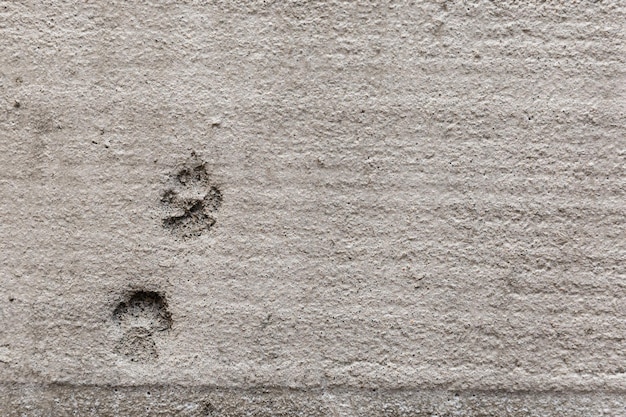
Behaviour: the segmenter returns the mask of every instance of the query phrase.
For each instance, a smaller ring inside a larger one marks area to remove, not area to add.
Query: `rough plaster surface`
[[[0,382],[1,415],[361,415],[384,416],[505,415],[626,415],[626,187],[624,1],[441,1],[399,2],[331,1],[183,1],[143,2],[0,1]]]

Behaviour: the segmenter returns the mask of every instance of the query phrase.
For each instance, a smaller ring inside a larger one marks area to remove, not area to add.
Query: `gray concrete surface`
[[[104,415],[573,416],[626,415],[626,170],[624,1],[441,1],[385,2],[345,1],[167,1],[145,2],[0,1],[0,387],[0,414],[9,416]]]

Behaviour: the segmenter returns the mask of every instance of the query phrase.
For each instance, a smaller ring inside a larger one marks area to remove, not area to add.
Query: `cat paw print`
[[[169,330],[172,325],[172,318],[167,308],[167,304],[163,296],[156,292],[144,291],[139,291],[132,294],[128,300],[120,302],[113,312],[113,318],[123,334],[117,345],[117,352],[135,362],[145,362],[158,357],[155,339]]]
[[[195,160],[178,171],[173,180],[174,185],[162,194],[161,201],[164,205],[165,215],[163,219],[163,227],[183,238],[199,237],[203,232],[210,230],[216,222],[215,215],[222,203],[222,193],[216,185],[212,185],[205,163]]]

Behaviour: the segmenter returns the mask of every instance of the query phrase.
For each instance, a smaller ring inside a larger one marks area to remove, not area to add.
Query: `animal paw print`
[[[158,357],[154,337],[169,330],[172,325],[172,319],[164,298],[156,292],[138,291],[133,294],[129,300],[121,302],[114,311],[113,316],[114,321],[119,325],[122,331],[122,336],[117,346],[117,352],[135,362],[145,362]]]
[[[163,220],[163,227],[170,230],[177,235],[184,238],[199,236],[212,228],[216,221],[214,216],[222,204],[222,194],[219,188],[211,184],[209,174],[204,163],[196,160],[181,169],[175,176],[175,186],[164,192],[161,199],[167,214]]]

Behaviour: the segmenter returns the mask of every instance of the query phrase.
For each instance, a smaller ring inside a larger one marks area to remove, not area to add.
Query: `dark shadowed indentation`
[[[156,292],[148,291],[138,291],[133,293],[129,300],[121,302],[114,311],[114,317],[117,322],[124,327],[142,327],[152,331],[161,331],[171,329],[172,320],[171,315],[167,308],[167,304],[163,296]]]

